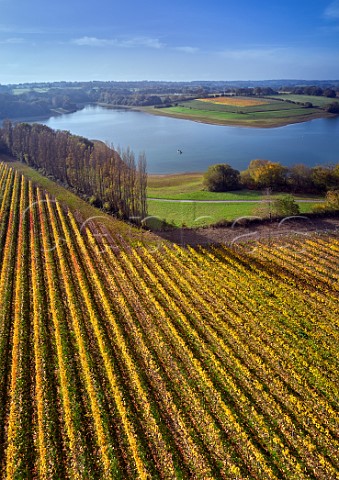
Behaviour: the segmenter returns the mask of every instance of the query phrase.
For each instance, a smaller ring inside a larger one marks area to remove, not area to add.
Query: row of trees
[[[134,154],[128,149],[122,152],[118,152],[101,142],[92,142],[82,137],[73,135],[66,131],[55,131],[44,125],[23,123],[13,124],[7,119],[0,130],[0,144],[19,160],[35,168],[41,169],[44,174],[51,175],[66,186],[71,188],[88,199],[97,206],[102,207],[123,219],[144,218],[147,213],[146,196],[147,180],[145,155],[140,155],[136,166]]]
[[[322,88],[319,86],[298,86],[291,88],[287,87],[287,91],[294,94],[308,95],[315,96],[324,96],[328,98],[335,98],[339,92],[339,90],[338,89],[330,88]]]
[[[244,87],[232,89],[230,91],[236,95],[243,96],[260,96],[258,97],[264,96],[275,95],[279,92],[275,90],[270,87],[258,87],[260,86],[252,88],[250,87]]]
[[[51,111],[49,106],[46,101],[39,99],[27,100],[22,97],[0,92],[0,118],[18,117],[31,116],[47,116]]]
[[[301,164],[296,165],[288,168],[277,162],[273,162],[266,160],[257,159],[251,161],[249,167],[245,170],[241,172],[226,164],[211,165],[204,176],[204,185],[207,190],[216,192],[224,191],[237,190],[242,188],[253,189],[259,189],[270,188],[276,191],[284,191],[294,193],[324,193],[330,190],[339,188],[339,164],[331,166],[318,166],[311,168]]]
[[[24,118],[32,116],[49,115],[56,109],[62,109],[68,111],[73,111],[89,103],[101,103],[125,106],[151,106],[164,107],[185,100],[204,97],[217,92],[221,95],[232,93],[249,96],[270,96],[282,92],[286,92],[319,96],[323,95],[334,99],[339,96],[339,89],[338,82],[328,83],[318,82],[314,85],[297,86],[293,82],[285,86],[279,81],[253,82],[223,82],[219,81],[189,82],[154,82],[150,81],[130,82],[106,82],[94,81],[92,82],[63,82],[41,83],[29,83],[17,85],[0,85],[0,118]]]

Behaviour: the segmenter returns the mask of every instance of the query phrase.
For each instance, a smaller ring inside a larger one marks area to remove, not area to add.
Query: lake
[[[276,161],[288,166],[298,163],[314,166],[320,164],[339,163],[339,117],[331,119],[318,119],[303,123],[268,129],[209,125],[186,120],[157,116],[141,112],[119,109],[108,109],[97,106],[87,106],[82,110],[69,114],[56,116],[40,122],[54,129],[60,129],[92,139],[98,139],[123,148],[130,147],[137,156],[141,151],[146,153],[148,172],[160,174],[182,172],[205,171],[209,165],[217,163],[227,163],[239,170],[245,169],[251,160],[258,158]]]

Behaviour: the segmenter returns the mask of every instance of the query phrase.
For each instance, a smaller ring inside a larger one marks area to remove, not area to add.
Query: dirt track
[[[221,243],[226,245],[230,245],[257,240],[277,240],[284,237],[292,235],[308,236],[314,233],[322,233],[339,234],[339,216],[335,217],[315,218],[311,219],[301,216],[296,218],[288,217],[280,221],[274,221],[270,223],[252,225],[248,227],[241,226],[236,224],[232,227],[190,229],[186,228],[162,232],[158,231],[154,233],[165,239],[180,245],[203,245]]]

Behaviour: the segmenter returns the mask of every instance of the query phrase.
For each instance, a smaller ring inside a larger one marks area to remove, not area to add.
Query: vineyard
[[[295,479],[335,480],[339,477],[338,358],[339,321],[338,293],[339,239],[334,235],[294,236],[285,243],[191,248],[165,244],[132,246],[118,233],[110,238],[100,234],[100,228],[90,223],[83,229],[78,218],[3,162],[0,169],[0,477],[6,479]]]

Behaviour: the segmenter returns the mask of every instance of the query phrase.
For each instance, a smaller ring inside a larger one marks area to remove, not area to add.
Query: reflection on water
[[[89,106],[72,114],[57,116],[41,122],[55,129],[66,130],[93,139],[98,139],[123,148],[129,146],[137,154],[145,151],[149,173],[167,173],[197,171],[205,171],[209,165],[216,163],[227,163],[240,170],[246,168],[252,159],[261,158],[280,162],[287,166],[302,162],[310,166],[339,162],[339,117],[332,119],[318,119],[307,122],[269,129],[217,126],[153,115],[123,109],[107,109],[96,106]]]

